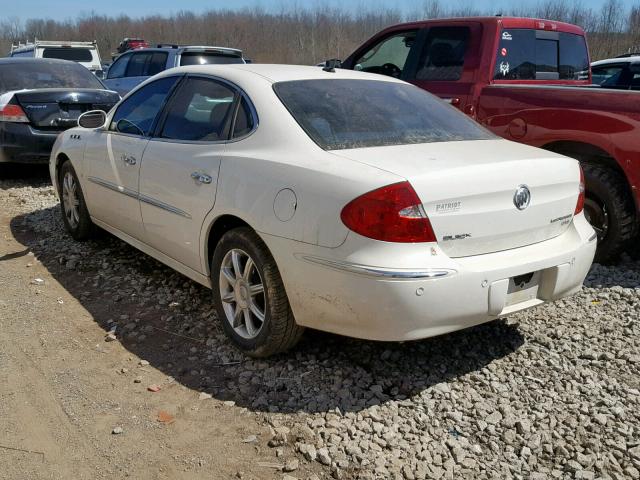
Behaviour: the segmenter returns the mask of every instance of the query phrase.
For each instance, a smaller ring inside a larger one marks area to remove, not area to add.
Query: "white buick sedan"
[[[441,100],[409,84],[391,78],[351,71],[276,65],[228,65],[175,68],[155,76],[130,93],[108,114],[90,111],[81,117],[80,127],[66,131],[57,140],[50,159],[51,178],[61,198],[62,219],[71,236],[83,241],[99,226],[192,279],[212,289],[218,318],[232,342],[250,356],[265,356],[287,350],[298,341],[305,327],[373,340],[405,341],[443,334],[564,297],[580,289],[594,256],[596,235],[583,216],[584,188],[579,162],[560,155],[499,139]]]

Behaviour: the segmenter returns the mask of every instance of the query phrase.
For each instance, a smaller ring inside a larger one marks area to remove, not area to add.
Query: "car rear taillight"
[[[581,166],[579,166],[580,174],[579,193],[574,213],[574,216],[583,211],[584,207],[585,199],[585,181],[584,174],[583,170]]]
[[[363,236],[381,241],[411,243],[436,241],[435,235],[420,199],[409,182],[405,181],[380,188],[367,193],[353,200],[344,207],[341,213],[341,218],[344,224],[351,230]]]
[[[0,122],[16,122],[27,123],[30,122],[22,108],[18,105],[12,104],[7,104],[0,108]]]

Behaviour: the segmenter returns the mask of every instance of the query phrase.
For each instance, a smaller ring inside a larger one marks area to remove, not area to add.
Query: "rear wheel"
[[[66,160],[62,165],[59,172],[59,182],[62,218],[66,229],[75,240],[83,241],[93,236],[96,228],[92,221],[88,212],[81,187],[76,173],[70,161]]]
[[[240,227],[225,233],[216,247],[211,264],[211,276],[215,307],[225,333],[240,350],[252,357],[265,357],[288,350],[298,342],[305,328],[296,325],[276,263],[264,243],[256,233],[247,227]]]
[[[621,252],[626,249],[636,234],[637,230],[635,208],[632,198],[629,194],[625,180],[620,174],[609,168],[587,163],[583,165],[585,175],[586,195],[584,210],[585,216],[598,235],[598,244],[595,261],[599,263],[609,263],[615,261]]]

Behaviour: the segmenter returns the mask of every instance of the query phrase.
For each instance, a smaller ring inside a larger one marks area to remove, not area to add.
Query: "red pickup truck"
[[[341,67],[388,75],[408,81],[444,99],[474,118],[493,132],[507,139],[558,152],[580,160],[586,177],[586,193],[585,214],[598,233],[599,244],[595,261],[604,262],[613,260],[624,250],[635,244],[639,228],[640,189],[640,92],[591,88],[589,57],[584,31],[576,26],[555,21],[506,17],[475,17],[421,21],[392,26],[375,35],[343,62]]]

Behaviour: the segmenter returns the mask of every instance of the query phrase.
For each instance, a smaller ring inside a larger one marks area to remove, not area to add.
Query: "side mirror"
[[[335,72],[335,68],[341,68],[342,66],[342,61],[339,59],[330,59],[325,61],[325,66],[324,64],[323,70],[329,72]]]
[[[101,110],[93,110],[83,113],[78,119],[78,125],[83,128],[92,129],[96,129],[101,127],[105,125],[107,116],[105,112]]]

